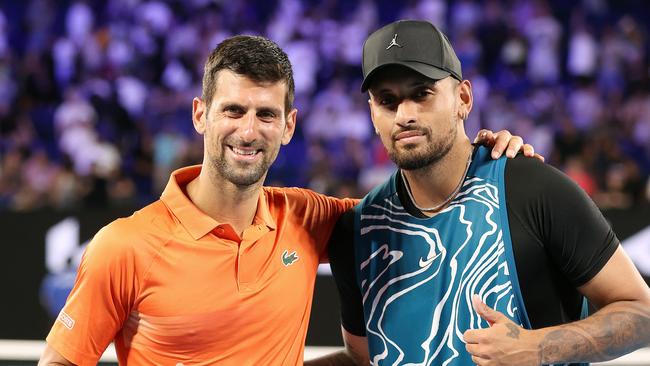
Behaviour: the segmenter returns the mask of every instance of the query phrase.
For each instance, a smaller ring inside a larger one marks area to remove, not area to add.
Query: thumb
[[[491,308],[484,303],[481,299],[479,295],[475,294],[472,297],[472,304],[475,311],[484,319],[488,322],[490,326],[503,320],[506,319],[505,315]]]

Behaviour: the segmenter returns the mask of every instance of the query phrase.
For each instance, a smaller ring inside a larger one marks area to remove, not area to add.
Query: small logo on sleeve
[[[75,324],[75,320],[63,311],[61,311],[57,319],[59,321],[67,328],[71,330],[74,326]]]
[[[289,255],[288,250],[284,250],[282,254],[282,261],[285,267],[291,265],[296,262],[299,258],[296,251],[291,252]]]

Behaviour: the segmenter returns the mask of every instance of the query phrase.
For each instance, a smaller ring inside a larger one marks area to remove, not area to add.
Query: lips
[[[239,147],[228,145],[227,146],[228,148],[237,158],[247,160],[255,159],[259,154],[259,153],[263,150],[252,147],[245,147],[241,146]]]
[[[407,131],[402,131],[397,133],[393,135],[393,139],[396,141],[407,139],[420,136],[424,136],[426,134],[422,131],[418,130],[405,130]]]
[[[234,154],[240,155],[251,156],[257,153],[259,150],[256,149],[244,148],[231,147],[231,150],[236,153]]]

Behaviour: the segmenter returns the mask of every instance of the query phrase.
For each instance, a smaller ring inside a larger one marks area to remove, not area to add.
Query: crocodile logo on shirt
[[[291,265],[296,262],[299,258],[295,250],[293,252],[289,254],[287,249],[282,254],[282,261],[285,267]]]

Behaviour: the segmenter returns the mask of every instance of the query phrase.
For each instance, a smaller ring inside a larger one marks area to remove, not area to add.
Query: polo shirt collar
[[[178,169],[173,172],[161,196],[163,202],[193,238],[197,240],[204,236],[219,226],[224,224],[217,221],[203,212],[189,199],[184,190],[187,184],[198,176],[201,170],[201,165],[196,165]],[[276,228],[276,224],[271,214],[265,192],[265,189],[261,189],[257,205],[257,209],[253,224],[264,224],[272,231]]]

